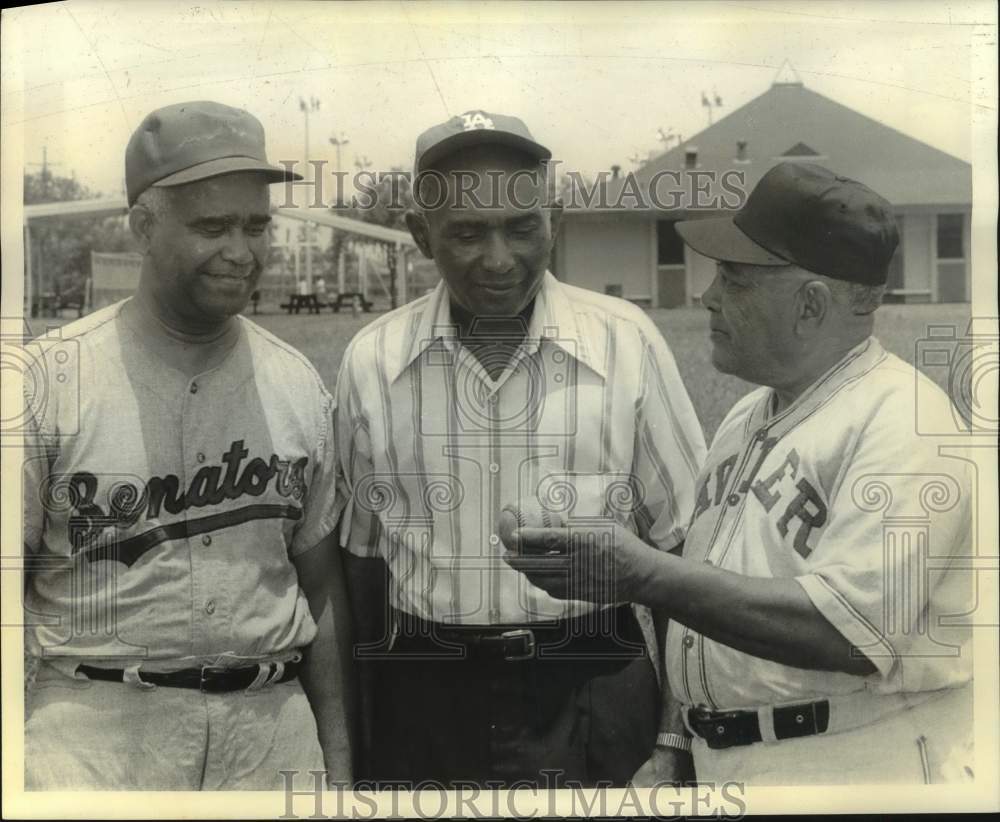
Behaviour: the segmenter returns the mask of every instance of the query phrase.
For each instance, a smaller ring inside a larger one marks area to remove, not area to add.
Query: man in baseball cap
[[[29,610],[55,618],[36,622],[28,636],[29,651],[42,660],[28,696],[25,782],[32,789],[280,790],[291,786],[280,772],[291,771],[311,788],[313,770],[345,783],[351,779],[344,685],[333,616],[341,567],[332,534],[342,509],[333,429],[333,399],[306,358],[239,314],[258,282],[268,254],[269,184],[289,176],[267,162],[262,126],[249,112],[212,102],[192,102],[165,107],[145,116],[125,150],[131,228],[143,254],[137,294],[61,329],[61,348],[47,362],[51,383],[32,423],[25,477],[25,545],[32,564],[25,589]]]
[[[170,187],[238,172],[258,172],[268,183],[303,179],[298,174],[270,164],[266,157],[264,131],[260,122],[247,111],[210,101],[196,101],[167,106],[148,114],[130,138],[126,151],[126,186],[129,207],[134,205],[141,194],[151,186]]]
[[[659,699],[655,632],[649,612],[622,605],[559,602],[506,567],[499,519],[507,502],[535,511],[567,502],[558,515],[586,520],[610,511],[630,527],[671,547],[679,543],[694,500],[694,478],[704,451],[703,436],[667,345],[645,313],[624,300],[565,285],[547,271],[560,210],[546,201],[546,162],[552,155],[517,117],[474,109],[426,130],[416,141],[414,170],[428,178],[426,198],[418,181],[407,224],[422,253],[434,262],[443,279],[431,296],[412,302],[359,333],[346,352],[338,378],[338,433],[345,475],[353,493],[345,556],[360,637],[368,731],[361,775],[380,782],[545,786],[625,784],[653,750]]]
[[[871,333],[898,237],[890,203],[862,184],[815,165],[782,162],[764,175],[738,214],[680,223],[677,230],[693,249],[718,261],[717,277],[701,298],[709,313],[713,364],[721,371],[762,386],[738,402],[718,429],[697,484],[697,499],[682,557],[652,550],[620,527],[606,544],[581,544],[559,529],[521,529],[520,541],[536,551],[562,550],[564,557],[509,561],[557,598],[637,601],[668,612],[663,728],[691,738],[698,781],[785,784],[923,783],[972,779],[971,663],[968,626],[955,615],[969,613],[972,579],[951,563],[971,554],[971,479],[967,464],[941,455],[937,438],[916,435],[916,396],[920,397],[920,415],[951,422],[953,410],[946,394],[882,347]],[[929,578],[920,536],[891,531],[910,515],[927,527],[937,569]],[[664,749],[658,747],[637,780],[652,784],[674,765]]]

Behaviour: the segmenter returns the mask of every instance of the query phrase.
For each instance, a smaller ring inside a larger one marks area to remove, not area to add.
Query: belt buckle
[[[220,674],[224,674],[226,669],[218,666],[204,666],[200,669],[199,680],[199,690],[208,693],[213,693],[217,692],[216,688],[212,687],[215,675]]]
[[[731,728],[729,723],[746,715],[748,711],[732,710],[724,711],[714,710],[703,704],[699,704],[688,710],[688,724],[693,733],[705,740],[708,747],[712,749],[723,749],[736,745],[751,744],[743,741],[738,737],[733,739],[731,734],[738,734],[738,728]]]
[[[518,661],[530,659],[535,656],[536,645],[534,632],[531,629],[523,628],[504,632],[499,636],[504,642],[503,648],[505,661]],[[511,639],[523,639],[524,643],[523,650],[517,653],[509,653],[507,641]]]

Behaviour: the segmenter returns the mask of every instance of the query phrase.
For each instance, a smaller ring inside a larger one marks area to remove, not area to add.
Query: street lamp
[[[337,188],[337,204],[340,205],[342,201],[342,182],[339,173],[341,170],[341,149],[350,142],[345,133],[341,131],[339,134],[332,135],[329,139],[329,143],[336,148],[336,163],[335,170],[338,183]]]
[[[310,152],[309,129],[309,115],[318,111],[320,107],[320,100],[312,95],[308,101],[300,97],[299,104],[304,116],[305,126],[304,149],[304,161],[308,164]],[[305,274],[308,294],[313,292],[312,271],[312,262],[313,224],[307,221],[305,225],[306,245]]]
[[[344,132],[339,132],[341,133],[331,136],[329,139],[330,144],[336,147],[336,170],[340,172],[341,166],[341,147],[347,145],[350,141]]]
[[[318,111],[320,107],[320,101],[313,96],[307,101],[301,97],[299,101],[300,109],[304,113],[305,127],[305,147],[303,161],[308,162],[310,153],[309,134],[309,113]]]

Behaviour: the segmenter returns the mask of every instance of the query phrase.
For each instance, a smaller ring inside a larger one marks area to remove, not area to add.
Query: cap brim
[[[735,225],[731,217],[722,217],[678,222],[675,227],[684,242],[701,255],[718,260],[754,265],[774,266],[789,265],[789,261],[774,254],[756,243]]]
[[[301,175],[250,157],[238,156],[213,159],[174,173],[153,183],[152,186],[175,186],[236,172],[258,172],[264,174],[270,183],[303,180]]]
[[[508,146],[522,151],[540,160],[549,160],[552,156],[552,152],[540,144],[523,136],[495,129],[472,129],[451,136],[437,143],[427,150],[417,161],[416,173],[431,166],[439,160],[460,149],[471,146],[488,144]]]

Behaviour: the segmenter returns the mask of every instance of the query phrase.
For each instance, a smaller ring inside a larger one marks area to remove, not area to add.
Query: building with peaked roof
[[[766,92],[637,169],[633,181],[618,176],[607,181],[607,196],[567,207],[555,255],[555,273],[561,279],[600,291],[618,293],[641,304],[665,308],[697,302],[714,275],[714,262],[698,255],[680,241],[673,224],[679,220],[718,215],[741,205],[744,197],[773,165],[782,161],[813,162],[866,184],[892,202],[902,237],[890,271],[886,301],[961,302],[970,300],[970,268],[969,263],[972,172],[969,164],[806,88],[798,78],[790,79],[783,73]],[[644,191],[646,202],[622,195],[623,189]]]

